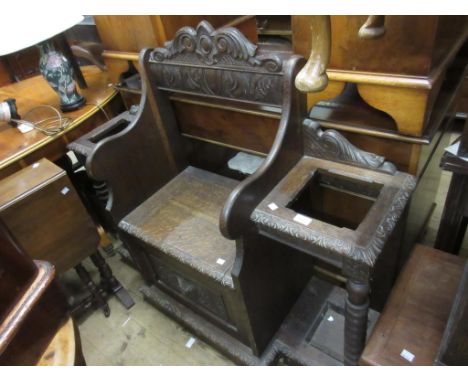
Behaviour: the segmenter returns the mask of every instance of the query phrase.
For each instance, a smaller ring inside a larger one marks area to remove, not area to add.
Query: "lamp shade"
[[[74,14],[61,14],[58,16],[52,13],[35,19],[36,25],[29,25],[25,28],[18,28],[18,20],[13,17],[4,17],[0,23],[0,34],[1,38],[0,49],[0,56],[6,55],[29,47],[48,39],[66,30],[79,23],[83,20],[83,16]]]

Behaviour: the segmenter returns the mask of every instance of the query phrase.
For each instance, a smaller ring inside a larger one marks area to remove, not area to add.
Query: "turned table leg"
[[[135,303],[134,301],[127,291],[115,277],[113,274],[111,269],[104,258],[100,253],[96,253],[90,256],[93,263],[98,268],[103,285],[108,292],[115,294],[117,297],[125,307],[127,309],[131,308]]]
[[[365,345],[366,339],[369,304],[369,283],[367,282],[348,280],[347,285],[347,290],[348,294],[346,302],[345,315],[345,334],[344,357],[344,361],[345,365],[357,365]]]
[[[106,301],[101,294],[98,287],[91,278],[88,272],[84,266],[80,263],[74,267],[75,270],[82,281],[85,285],[91,295],[92,300],[94,304],[100,308],[102,308],[106,317],[109,317],[110,313],[110,309]]]

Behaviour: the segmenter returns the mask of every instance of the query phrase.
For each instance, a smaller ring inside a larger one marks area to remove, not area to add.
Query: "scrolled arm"
[[[266,159],[257,170],[243,181],[232,191],[221,212],[220,219],[220,230],[227,239],[236,239],[249,230],[253,224],[250,217],[256,207],[297,162],[302,155],[301,120],[306,112],[306,96],[294,90],[294,80],[304,61],[301,56],[292,56],[285,65],[285,78],[283,91],[284,97],[281,119],[276,137],[272,147]]]

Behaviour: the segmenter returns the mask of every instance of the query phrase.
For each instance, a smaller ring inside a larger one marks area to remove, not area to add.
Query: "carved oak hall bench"
[[[356,364],[363,346],[366,334],[368,285],[374,264],[399,219],[414,184],[412,177],[397,172],[380,157],[356,149],[335,132],[323,133],[317,124],[306,119],[306,97],[295,89],[294,80],[305,61],[302,57],[249,42],[236,28],[214,29],[206,22],[201,22],[196,29],[184,27],[162,48],[142,51],[140,58],[144,93],[137,113],[126,112],[69,146],[86,158],[86,170],[93,179],[106,182],[110,194],[104,201],[104,209],[112,220],[119,223],[120,235],[147,284],[142,290],[149,301],[238,362],[246,364],[266,363],[274,358],[276,334],[311,278],[314,265],[319,261],[329,262],[348,277],[349,294],[346,317],[345,363]],[[240,107],[248,117],[247,122],[223,128],[207,119],[202,140],[182,130],[174,109],[175,96],[182,96],[198,105],[214,104],[224,110],[226,119]],[[236,154],[234,146],[247,153],[257,152],[255,137],[261,136],[268,127],[262,122],[261,111],[271,108],[282,109],[276,136],[266,157],[253,174],[246,176],[226,168],[226,162]],[[359,205],[360,215],[333,219],[341,213],[333,208],[335,198]],[[353,166],[332,162],[330,158],[353,163]],[[338,139],[338,145],[326,146],[334,138]]]

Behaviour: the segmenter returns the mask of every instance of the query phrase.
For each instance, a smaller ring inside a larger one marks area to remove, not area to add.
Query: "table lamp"
[[[78,93],[74,76],[73,68],[69,60],[61,52],[56,51],[50,39],[77,24],[83,20],[83,16],[72,14],[56,17],[51,15],[38,17],[36,25],[28,25],[28,28],[18,28],[16,24],[17,20],[13,18],[6,17],[0,24],[0,36],[12,36],[9,38],[3,38],[0,47],[0,57],[29,47],[36,44],[39,48],[40,54],[39,68],[41,73],[49,84],[58,94],[60,98],[60,107],[63,112],[73,111],[81,107],[86,103],[86,99]]]

